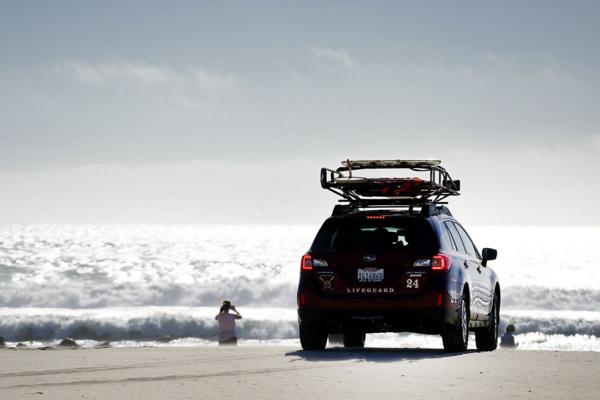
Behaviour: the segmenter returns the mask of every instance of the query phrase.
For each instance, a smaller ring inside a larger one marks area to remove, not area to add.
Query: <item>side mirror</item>
[[[487,265],[487,261],[491,260],[495,260],[497,257],[497,250],[490,248],[483,248],[482,253],[482,263],[485,267]]]

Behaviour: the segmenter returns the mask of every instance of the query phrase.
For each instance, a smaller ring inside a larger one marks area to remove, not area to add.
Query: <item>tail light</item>
[[[430,267],[432,271],[446,272],[450,270],[451,264],[451,259],[447,256],[442,254],[438,254],[429,259],[419,259],[414,262],[413,267]]]
[[[302,256],[301,263],[301,270],[302,272],[307,271],[312,271],[313,268],[312,257],[310,254],[304,254],[306,255]]]
[[[450,270],[451,264],[451,259],[447,256],[442,254],[438,254],[438,255],[433,256],[431,262],[431,270],[434,271],[446,272]]]

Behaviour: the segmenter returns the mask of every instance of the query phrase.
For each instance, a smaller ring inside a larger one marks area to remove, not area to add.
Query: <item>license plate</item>
[[[359,282],[383,282],[384,278],[384,269],[372,268],[359,268],[358,271],[357,278]]]

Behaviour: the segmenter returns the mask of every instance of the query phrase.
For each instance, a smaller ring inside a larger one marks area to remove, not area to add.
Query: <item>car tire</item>
[[[494,299],[492,304],[492,308],[490,312],[490,322],[488,327],[475,332],[476,336],[476,344],[477,350],[482,351],[492,351],[497,348],[498,336],[499,310],[498,298],[494,294]]]
[[[303,350],[324,350],[326,346],[328,334],[319,324],[315,323],[299,323],[299,334],[300,338],[301,346]]]
[[[466,296],[463,295],[461,301],[458,311],[458,317],[455,324],[451,325],[445,325],[442,334],[443,345],[446,352],[462,352],[467,350],[468,344],[469,309],[467,301],[465,301]]]
[[[345,348],[364,348],[365,341],[366,337],[366,333],[354,330],[348,330],[343,332],[343,344]]]

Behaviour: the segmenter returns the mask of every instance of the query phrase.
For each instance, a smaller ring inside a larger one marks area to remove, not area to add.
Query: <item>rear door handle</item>
[[[463,265],[464,265],[466,269],[467,267],[468,269],[469,265],[467,261],[464,261]]]

